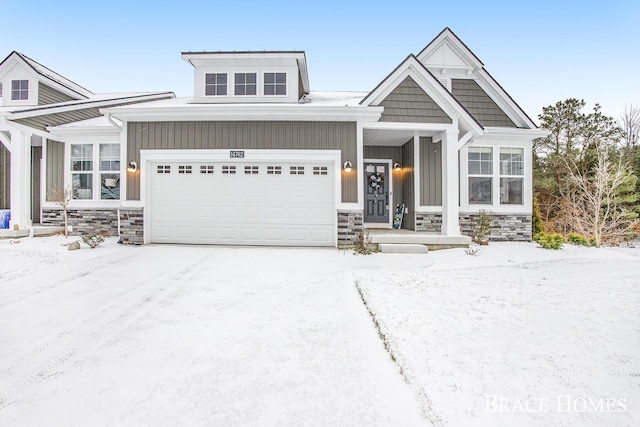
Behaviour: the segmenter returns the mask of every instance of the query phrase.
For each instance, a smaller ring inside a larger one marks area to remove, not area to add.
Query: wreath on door
[[[368,176],[369,187],[375,191],[382,187],[384,184],[384,174],[380,173],[374,173]]]

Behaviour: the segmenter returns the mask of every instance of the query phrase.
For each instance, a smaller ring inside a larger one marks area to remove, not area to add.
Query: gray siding
[[[414,166],[414,141],[412,139],[402,146],[403,172],[402,190],[405,207],[408,207],[409,211],[405,216],[402,228],[413,230],[415,230],[415,203]]]
[[[2,143],[0,143],[0,209],[10,209],[10,182],[11,160],[10,153]]]
[[[31,147],[31,201],[32,199],[31,208],[31,218],[34,223],[40,223],[40,210],[41,206],[40,201],[41,189],[40,185],[41,181],[41,167],[40,169],[42,154],[42,146]]]
[[[433,123],[452,123],[451,119],[435,102],[432,98],[423,91],[420,87],[411,77],[407,77],[404,81],[397,86],[379,105],[385,108],[379,121],[394,122]]]
[[[452,94],[469,112],[482,126],[508,127],[517,127],[513,122],[475,81],[470,79],[452,79]]]
[[[45,186],[47,193],[46,201],[51,201],[49,194],[50,191],[64,187],[64,143],[48,140],[46,142],[46,181]]]
[[[431,137],[420,137],[420,169],[421,173],[420,182],[420,197],[421,195],[420,205],[425,206],[442,206],[442,158],[441,141],[437,143],[433,143]]]
[[[44,84],[39,82],[38,87],[38,105],[42,105],[51,104],[69,101],[76,100],[76,99]]]
[[[341,150],[341,162],[349,160],[356,165],[356,124],[347,122],[250,122],[236,121],[228,122],[136,122],[128,123],[127,132],[127,160],[134,160],[140,164],[140,150],[153,149],[292,149]],[[349,174],[342,174],[342,202],[357,202],[357,170]],[[127,200],[139,200],[140,196],[139,174],[127,176]]]
[[[364,146],[364,159],[391,159],[392,165],[396,162],[403,164],[402,153],[402,148],[399,146]],[[391,173],[393,178],[393,186],[392,190],[393,194],[393,202],[394,206],[389,207],[390,211],[395,208],[396,205],[404,202],[402,191],[402,172],[394,172],[392,169]]]

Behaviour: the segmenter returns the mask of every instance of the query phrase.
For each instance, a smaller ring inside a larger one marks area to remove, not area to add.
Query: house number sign
[[[230,151],[230,158],[244,158],[245,156],[245,151],[232,151],[234,150]]]

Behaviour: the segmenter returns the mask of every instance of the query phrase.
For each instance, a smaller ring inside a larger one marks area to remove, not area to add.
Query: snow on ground
[[[640,426],[640,249],[588,248],[566,245],[559,251],[545,250],[532,243],[492,243],[477,257],[467,256],[462,249],[432,252],[433,267],[427,270],[402,272],[356,271],[356,280],[388,343],[428,418],[437,425],[464,426],[537,426],[560,425],[601,426]]]
[[[62,244],[74,240],[55,237],[0,241],[0,425],[22,426],[191,425],[424,425],[433,424],[455,426],[640,425],[640,249],[597,249],[566,246],[560,251],[545,251],[534,244],[492,243],[477,257],[468,256],[460,249],[433,252],[427,255],[377,254],[359,257],[333,249],[227,248],[222,247],[154,245],[132,247],[117,245],[112,238],[95,250],[68,251]],[[396,362],[389,355],[367,310],[371,310]],[[363,305],[356,281],[368,305]]]
[[[397,256],[357,257],[332,249],[297,249],[160,246],[129,247],[117,245],[111,238],[98,248],[69,251],[61,244],[73,240],[55,237],[0,242],[0,425],[22,426],[191,425],[427,425],[416,399],[386,351],[355,288],[352,271],[380,262],[390,264]],[[403,258],[396,269],[424,269],[430,261],[422,255]]]

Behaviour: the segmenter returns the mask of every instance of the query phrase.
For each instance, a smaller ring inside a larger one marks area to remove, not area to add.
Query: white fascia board
[[[99,101],[85,100],[71,101],[71,105],[54,106],[50,107],[44,106],[25,107],[31,111],[15,112],[11,113],[9,117],[10,120],[16,120],[44,115],[61,113],[91,108],[96,108],[105,107],[111,104],[123,102],[130,102],[151,101],[166,98],[169,93],[167,92],[158,94],[119,98],[108,100]]]
[[[44,138],[51,139],[52,135],[48,132],[26,126],[18,123],[12,122],[8,122],[9,126],[9,130],[13,129],[22,132],[26,134],[39,136]]]
[[[509,128],[487,127],[485,129],[484,135],[475,139],[480,140],[484,138],[489,139],[512,140],[526,140],[530,141],[537,138],[543,138],[549,135],[549,131],[536,128],[532,129]]]
[[[469,48],[462,44],[461,40],[451,32],[448,28],[443,31],[418,54],[418,58],[421,62],[423,61],[434,52],[440,48],[443,44],[447,44],[452,50],[475,68],[482,68],[483,64],[470,50]]]
[[[407,130],[419,132],[421,131],[426,132],[437,132],[448,131],[450,132],[457,131],[455,124],[443,124],[421,123],[390,122],[389,122],[371,122],[363,125],[363,129],[377,129],[400,130]]]
[[[113,126],[88,126],[86,127],[48,127],[47,129],[55,139],[59,139],[66,140],[76,138],[97,138],[101,139],[108,138],[119,140],[121,131]]]
[[[124,121],[147,121],[151,122],[166,121],[242,121],[253,120],[262,121],[271,120],[294,121],[354,121],[371,122],[379,120],[383,110],[383,107],[373,107],[353,106],[349,107],[323,106],[316,107],[296,104],[292,105],[273,105],[267,106],[258,104],[254,105],[241,104],[209,105],[198,104],[175,107],[131,107],[115,107],[101,112],[107,112],[117,119]]]

